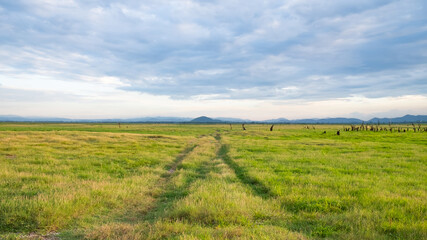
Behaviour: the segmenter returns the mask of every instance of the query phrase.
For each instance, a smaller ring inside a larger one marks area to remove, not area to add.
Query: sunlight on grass
[[[123,124],[119,127],[113,124],[27,124],[1,123],[0,131],[0,239],[41,239],[53,236],[64,239],[242,239],[427,239],[427,193],[427,135],[423,133],[357,132],[343,132],[339,137],[334,133],[343,126],[320,125],[314,130],[303,129],[301,125],[277,125],[271,133],[266,125],[247,125],[247,131],[223,125]]]

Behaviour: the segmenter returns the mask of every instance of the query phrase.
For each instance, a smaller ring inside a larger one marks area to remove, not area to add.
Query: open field
[[[340,136],[335,135],[342,125],[317,125],[315,129],[304,129],[302,125],[277,125],[269,132],[269,125],[246,125],[246,132],[237,123],[231,130],[229,125],[149,124],[104,124],[44,124],[0,123],[0,239],[195,239],[427,239],[427,132],[404,132],[342,131]]]

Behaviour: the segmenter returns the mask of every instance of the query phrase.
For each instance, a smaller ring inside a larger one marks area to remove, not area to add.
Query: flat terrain
[[[272,132],[269,125],[246,125],[247,130],[243,131],[240,125],[227,125],[149,124],[72,124],[0,123],[0,239],[238,239],[427,239],[427,132],[343,131],[341,125],[318,125],[307,130],[303,125],[276,125]],[[335,134],[341,128],[341,136]]]

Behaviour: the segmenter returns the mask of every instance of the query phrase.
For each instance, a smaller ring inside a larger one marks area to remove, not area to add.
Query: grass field
[[[370,131],[342,132],[338,137],[335,131],[344,127],[336,125],[318,125],[315,129],[304,129],[302,125],[276,125],[273,132],[269,131],[269,125],[247,125],[244,132],[239,125],[230,125],[142,124],[113,124],[48,124],[0,123],[0,239],[307,239],[427,239],[427,132],[374,132]]]

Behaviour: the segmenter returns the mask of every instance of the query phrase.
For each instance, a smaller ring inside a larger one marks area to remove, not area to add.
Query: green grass
[[[300,231],[311,237],[379,239],[395,238],[406,239],[422,239],[427,237],[426,207],[427,133],[351,132],[343,132],[340,137],[332,132],[324,135],[310,129],[298,135],[299,129],[289,129],[272,133],[253,131],[225,136],[225,141],[229,146],[230,164],[243,182],[254,187],[254,193],[280,202],[282,208],[292,215],[292,220],[288,222],[289,229]]]
[[[121,124],[120,128],[115,124],[46,124],[0,123],[0,239],[38,239],[48,238],[75,239],[323,239],[427,239],[427,133],[369,132],[342,132],[338,137],[335,131],[343,127],[335,125],[318,125],[315,129],[303,129],[303,125],[277,125],[271,133],[268,125],[248,125],[245,132],[236,124],[232,131],[228,125]]]

